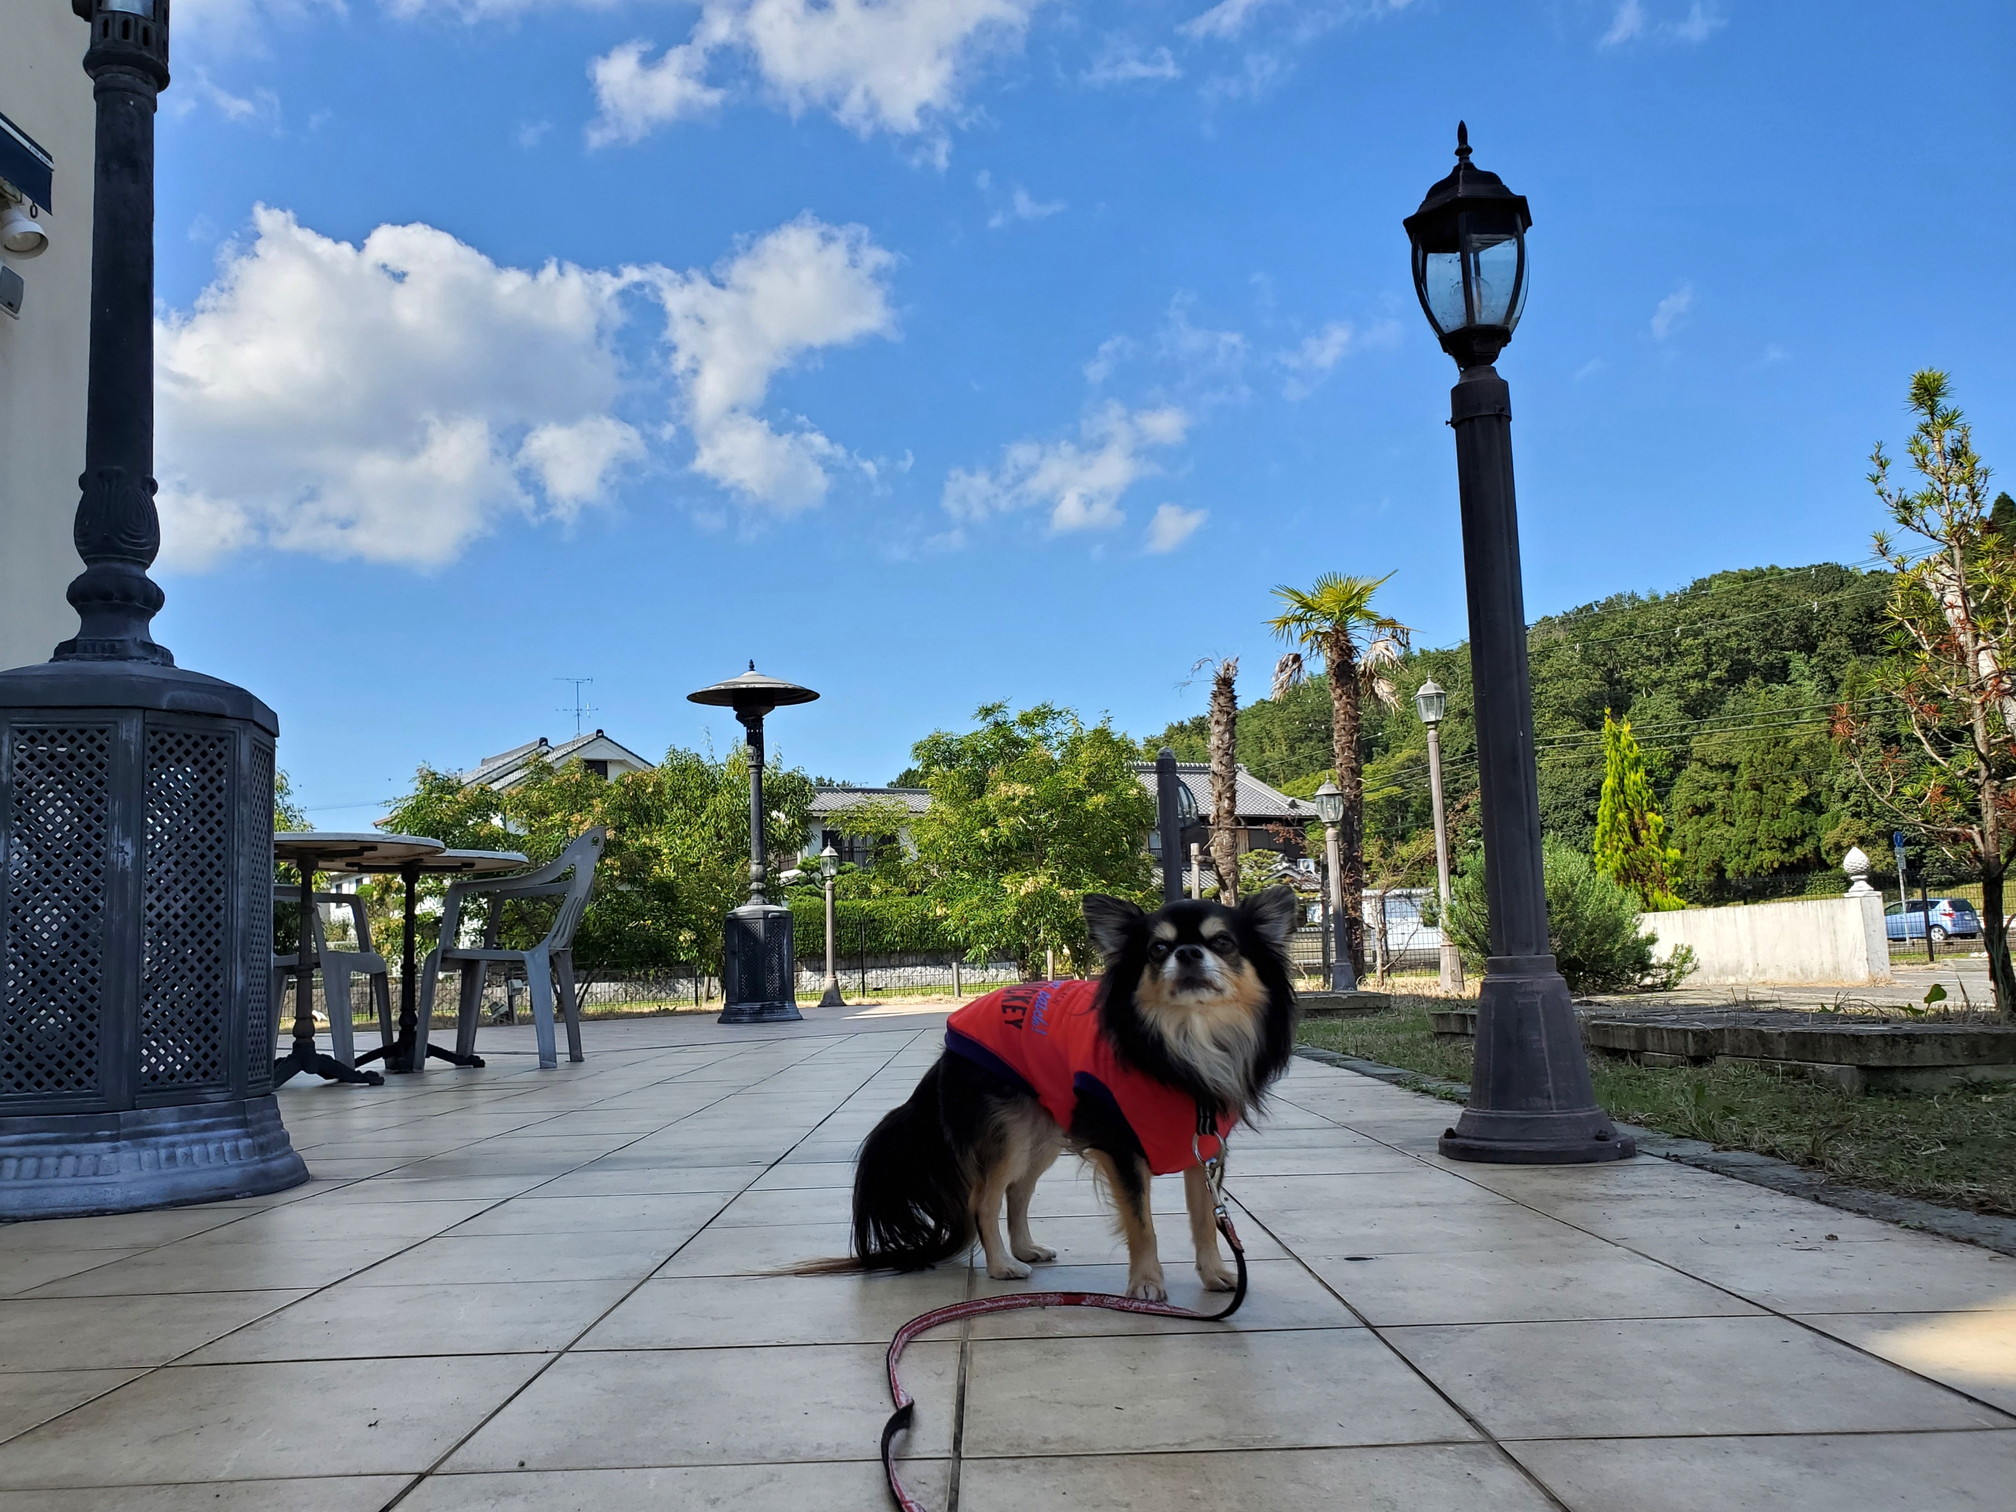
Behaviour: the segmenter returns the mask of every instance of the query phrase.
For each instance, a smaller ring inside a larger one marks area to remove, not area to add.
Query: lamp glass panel
[[[1416,251],[1417,278],[1425,307],[1438,334],[1445,335],[1468,324],[1464,292],[1461,255],[1453,248],[1447,251]]]
[[[105,0],[106,9],[135,15],[150,19],[155,17],[155,0]]]
[[[1472,274],[1473,324],[1511,328],[1517,318],[1515,298],[1517,293],[1520,248],[1516,234],[1489,233],[1466,238]]]
[[[1439,690],[1432,691],[1425,689],[1417,693],[1415,700],[1419,717],[1424,724],[1438,724],[1444,716],[1446,705],[1446,693]]]
[[[1313,800],[1320,821],[1326,824],[1334,824],[1340,822],[1343,815],[1344,803],[1342,794],[1337,792],[1330,793],[1318,793]]]

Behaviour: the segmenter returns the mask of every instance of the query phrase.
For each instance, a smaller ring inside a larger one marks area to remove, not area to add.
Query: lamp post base
[[[106,1113],[18,1116],[0,1119],[0,1219],[15,1220],[126,1212],[268,1194],[291,1188],[310,1178],[281,1121],[274,1098],[269,1095],[237,1100]]]
[[[1490,958],[1481,984],[1470,1104],[1437,1146],[1446,1158],[1486,1163],[1537,1164],[1598,1163],[1632,1158],[1636,1143],[1619,1133],[1596,1101],[1571,996],[1551,956]]]
[[[836,978],[829,977],[818,1007],[848,1007]]]
[[[1440,947],[1440,989],[1447,994],[1460,994],[1465,986],[1460,951],[1454,943],[1445,940]]]

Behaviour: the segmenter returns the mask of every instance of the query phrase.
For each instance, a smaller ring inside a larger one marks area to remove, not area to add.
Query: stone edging
[[[1855,1213],[2016,1256],[2016,1219],[1974,1213],[1920,1200],[1841,1185],[1788,1162],[1753,1152],[1719,1149],[1709,1143],[1626,1124],[1618,1124],[1635,1139],[1640,1151]],[[1297,1046],[1295,1055],[1409,1089],[1431,1088],[1467,1096],[1468,1085],[1310,1046]]]

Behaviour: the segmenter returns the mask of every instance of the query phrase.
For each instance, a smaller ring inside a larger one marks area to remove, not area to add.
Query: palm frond
[[[1307,675],[1304,660],[1300,653],[1291,651],[1280,656],[1274,668],[1270,696],[1279,701],[1304,682]]]

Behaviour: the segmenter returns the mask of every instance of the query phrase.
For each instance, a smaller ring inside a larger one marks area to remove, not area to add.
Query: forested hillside
[[[1590,845],[1602,775],[1601,725],[1606,708],[1633,721],[1682,860],[1681,895],[1703,902],[1768,891],[1835,862],[1850,843],[1878,838],[1841,771],[1828,728],[1833,705],[1857,695],[1859,673],[1881,650],[1887,573],[1821,563],[1800,569],[1757,568],[1718,573],[1669,594],[1624,594],[1540,620],[1529,630],[1542,813],[1546,830],[1582,849]],[[1432,861],[1425,732],[1412,711],[1411,692],[1431,674],[1450,694],[1443,734],[1445,768],[1459,849],[1472,839],[1475,774],[1467,645],[1412,653],[1395,680],[1403,699],[1397,710],[1367,709],[1368,864],[1390,883],[1425,880]],[[1253,701],[1239,715],[1240,759],[1261,778],[1295,794],[1310,794],[1331,768],[1328,693],[1319,677],[1282,699]],[[1205,722],[1200,715],[1145,743],[1150,750],[1168,742],[1184,760],[1205,759]]]

